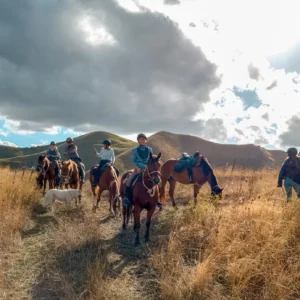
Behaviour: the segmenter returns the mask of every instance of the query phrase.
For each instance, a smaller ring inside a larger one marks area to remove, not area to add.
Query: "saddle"
[[[107,163],[101,167],[99,172],[99,176],[100,178],[105,171],[108,166],[110,166],[114,167],[117,177],[119,177],[120,172],[119,169],[110,163]],[[95,173],[96,172],[97,172],[99,165],[98,165],[94,167],[93,169],[94,175]]]
[[[182,172],[185,168],[190,169],[193,167],[197,166],[197,159],[199,156],[200,155],[198,151],[192,155],[192,156],[185,152],[181,154],[183,155],[179,158],[174,166],[174,171],[178,173]]]

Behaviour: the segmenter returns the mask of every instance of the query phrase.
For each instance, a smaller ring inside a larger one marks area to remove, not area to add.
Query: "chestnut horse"
[[[156,208],[159,197],[159,192],[158,185],[161,181],[161,175],[160,171],[161,167],[161,160],[160,162],[161,152],[157,156],[150,154],[150,155],[146,169],[142,173],[140,178],[133,187],[132,195],[133,199],[134,229],[136,233],[135,242],[136,247],[140,242],[139,232],[141,224],[140,217],[142,210],[147,209],[146,231],[145,236],[145,241],[148,242],[150,234],[149,233],[151,223],[151,219],[154,212]],[[127,215],[129,215],[128,211],[132,208],[124,208],[123,211],[123,229],[127,229],[126,228],[125,218],[127,210]],[[122,181],[121,184],[125,184]]]
[[[169,190],[169,195],[172,202],[173,207],[177,207],[174,198],[174,192],[177,181],[182,184],[194,184],[194,204],[197,205],[197,196],[201,187],[207,182],[210,184],[211,190],[211,195],[218,195],[221,199],[223,188],[219,188],[218,182],[213,170],[206,157],[201,155],[197,157],[196,165],[192,169],[193,183],[190,183],[188,172],[186,168],[180,173],[174,171],[174,166],[178,160],[174,159],[167,160],[163,165],[161,169],[162,177],[162,183],[160,189],[160,200],[164,203],[166,203],[165,190],[165,186],[168,180],[170,185]]]
[[[50,161],[46,156],[47,155],[39,155],[38,158],[37,169],[36,169],[39,173],[37,179],[37,183],[39,187],[39,188],[45,188],[43,189],[43,193],[45,193],[47,181],[49,185],[49,189],[53,189],[55,184],[55,170],[53,165]]]
[[[98,191],[96,196],[96,187],[93,186],[94,179],[93,170],[99,166],[97,165],[93,166],[90,171],[90,182],[93,195],[94,199],[93,210],[91,211],[96,212],[97,207],[98,208],[99,208],[98,203],[99,205],[101,195],[104,190],[108,190],[110,193],[109,201],[110,205],[109,210],[115,217],[117,214],[117,207],[121,208],[120,207],[120,196],[118,182],[118,177],[114,167],[110,164],[106,166],[106,167],[98,182]]]
[[[79,171],[76,163],[71,160],[67,160],[62,162],[61,177],[61,184],[64,184],[67,190],[70,185],[70,188],[75,189],[79,188],[78,187],[79,181]],[[80,183],[79,189],[82,190],[82,183]]]

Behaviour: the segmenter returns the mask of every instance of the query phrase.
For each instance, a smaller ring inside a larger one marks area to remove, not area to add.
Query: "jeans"
[[[94,179],[93,186],[97,186],[99,182],[101,176],[100,175],[101,168],[108,163],[110,163],[110,160],[101,160],[97,169],[94,169]]]
[[[300,198],[300,184],[298,184],[291,179],[292,178],[286,177],[284,181],[284,187],[286,192],[287,200],[287,201],[291,201],[290,200],[292,196],[292,190],[293,188],[296,193],[298,198]]]

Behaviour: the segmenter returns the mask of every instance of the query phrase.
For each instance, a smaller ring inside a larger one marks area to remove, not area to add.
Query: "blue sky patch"
[[[246,110],[250,107],[253,107],[257,108],[261,106],[262,104],[262,102],[255,91],[251,90],[244,90],[240,89],[235,86],[234,86],[233,90],[234,94],[242,100],[244,105],[245,110]]]

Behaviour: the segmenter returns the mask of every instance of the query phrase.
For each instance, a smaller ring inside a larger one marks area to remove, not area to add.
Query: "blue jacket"
[[[47,151],[47,155],[46,153],[47,157],[48,155],[50,156],[49,159],[51,161],[60,160],[61,158],[61,156],[57,148],[55,149],[51,149],[51,148]]]
[[[73,144],[70,144],[72,145],[66,147],[65,150],[65,154],[67,154],[70,159],[74,159],[79,158],[78,149],[77,151],[77,146]]]
[[[132,160],[133,164],[139,168],[143,169],[147,167],[148,162],[150,153],[152,153],[152,149],[146,145],[145,146],[139,145],[139,146],[133,149],[132,152]]]

